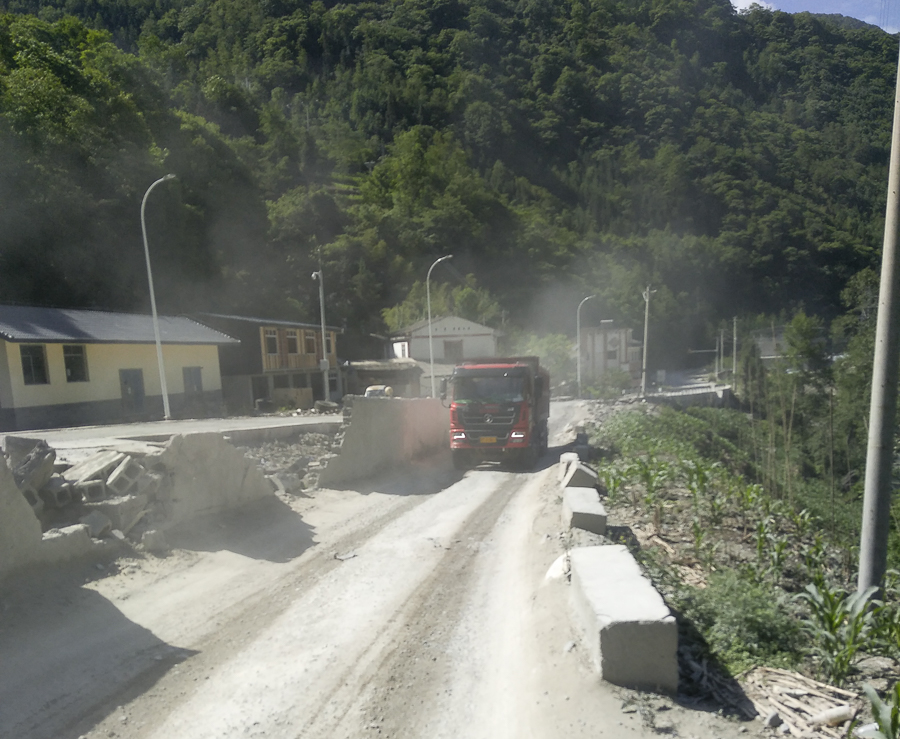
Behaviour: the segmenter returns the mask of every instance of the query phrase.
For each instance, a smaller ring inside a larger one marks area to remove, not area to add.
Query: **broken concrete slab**
[[[597,488],[599,484],[599,476],[597,472],[580,461],[570,463],[562,482],[562,487],[590,487]]]
[[[112,529],[112,522],[108,517],[99,511],[94,510],[81,518],[80,523],[84,524],[88,529],[91,538],[100,538]]]
[[[56,458],[56,452],[40,439],[29,453],[24,457],[20,463],[13,468],[13,475],[18,485],[21,490],[40,491],[46,484],[54,472],[54,465]]]
[[[111,528],[118,529],[124,531],[129,530],[141,512],[147,507],[148,499],[146,495],[130,495],[107,499],[93,503],[85,503],[85,509],[103,514],[111,523]]]
[[[89,531],[89,526],[82,524],[77,524],[57,529],[52,529],[43,534],[41,543],[39,561],[50,563],[67,560],[90,553],[94,547]]]
[[[606,535],[607,513],[600,499],[597,489],[592,487],[568,487],[563,490],[562,518],[564,527],[569,528],[578,528],[601,535]]]
[[[677,646],[677,624],[661,596],[643,574],[638,564],[624,545],[577,548],[570,550],[571,594],[576,623],[584,637],[588,653],[601,677],[607,681],[621,686],[675,693],[678,685]]]
[[[164,503],[171,522],[176,523],[197,515],[224,510],[274,494],[271,484],[254,462],[216,433],[179,435],[172,438],[162,453],[154,461],[167,469],[168,479],[165,487],[169,497]]]
[[[8,461],[9,466],[14,469],[19,466],[32,450],[40,443],[42,443],[42,439],[7,435],[4,440],[4,448]]]

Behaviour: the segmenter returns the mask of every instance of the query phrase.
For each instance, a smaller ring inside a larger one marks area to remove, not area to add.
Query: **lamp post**
[[[165,420],[170,420],[171,416],[167,389],[158,318],[155,297],[145,221],[145,207],[150,192],[161,183],[175,178],[175,174],[167,174],[150,185],[142,199],[141,210],[141,222],[148,280],[151,303],[152,317],[154,331],[160,381]]]
[[[650,296],[655,292],[648,286],[642,293],[645,303],[645,315],[643,341],[643,354],[641,380],[641,398],[646,395],[647,356],[648,330]]]
[[[325,400],[330,400],[329,383],[329,371],[330,367],[327,352],[324,293],[324,278],[320,262],[319,269],[311,274],[313,280],[317,280],[319,284],[319,291],[320,313],[322,341],[323,358],[320,364],[320,368],[323,372],[323,396]]]
[[[581,300],[576,311],[576,365],[577,387],[578,396],[580,399],[582,392],[581,367],[582,362],[581,357],[581,351],[580,314],[582,306],[589,300],[595,297],[595,295],[590,295]]]
[[[434,398],[436,394],[435,389],[434,367],[433,348],[432,325],[430,295],[430,276],[432,271],[436,265],[443,261],[451,259],[453,255],[451,253],[435,260],[428,270],[426,278],[426,289],[428,322],[429,344],[431,384],[431,397]]]

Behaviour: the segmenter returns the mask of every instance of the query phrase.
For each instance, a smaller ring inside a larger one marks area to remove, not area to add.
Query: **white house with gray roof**
[[[163,417],[163,402],[152,317],[148,315],[19,306],[0,306],[0,429],[15,430],[86,425]],[[223,409],[218,346],[240,343],[226,334],[184,317],[158,317],[167,390],[173,417],[220,416]]]

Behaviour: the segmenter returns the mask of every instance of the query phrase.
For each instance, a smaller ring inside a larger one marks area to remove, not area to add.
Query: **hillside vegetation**
[[[839,312],[839,294],[853,274],[876,263],[882,229],[897,41],[879,30],[761,9],[738,15],[727,0],[448,0],[336,3],[277,0],[154,0],[4,0],[0,5],[0,82],[0,291],[5,301],[133,309],[147,306],[139,223],[140,201],[151,182],[170,170],[179,178],[154,190],[146,210],[161,311],[172,313],[197,308],[308,318],[318,316],[311,269],[322,259],[330,322],[365,331],[385,331],[381,310],[400,304],[437,256],[454,253],[453,270],[437,269],[433,279],[462,286],[466,274],[498,301],[493,321],[571,333],[575,306],[582,295],[597,293],[584,318],[642,319],[642,286],[654,284],[652,340],[662,362],[705,339],[719,318],[799,308],[830,319]]]

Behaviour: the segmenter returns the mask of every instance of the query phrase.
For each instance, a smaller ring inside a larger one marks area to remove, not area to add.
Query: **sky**
[[[769,0],[764,2],[759,0],[760,5],[790,13],[805,12],[828,14],[839,14],[855,18],[880,27],[891,33],[897,33],[900,28],[900,5],[894,0]],[[732,0],[734,6],[740,10],[750,6],[752,0]]]

